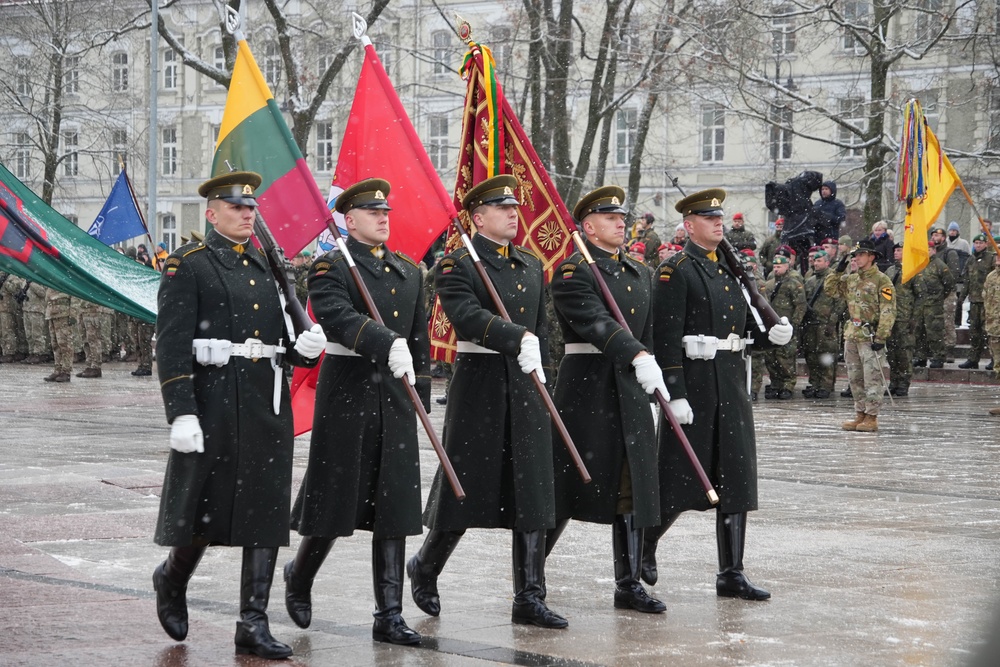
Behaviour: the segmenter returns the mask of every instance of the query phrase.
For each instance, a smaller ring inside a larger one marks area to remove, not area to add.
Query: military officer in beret
[[[649,596],[639,581],[643,530],[659,522],[659,491],[656,471],[657,451],[655,427],[647,396],[658,389],[669,399],[653,350],[650,270],[645,265],[622,251],[625,233],[624,190],[618,186],[604,186],[585,195],[574,208],[574,216],[586,237],[585,243],[631,331],[626,331],[614,318],[582,253],[575,253],[557,267],[550,285],[558,319],[566,341],[565,354],[560,367],[554,400],[575,443],[593,476],[592,483],[584,484],[564,447],[554,448],[557,527],[548,533],[547,548],[549,552],[570,519],[611,525],[615,580],[614,607],[652,613],[665,612],[665,604]]]
[[[883,350],[892,331],[896,315],[896,300],[892,280],[880,271],[876,263],[879,253],[872,239],[862,239],[855,247],[852,253],[841,258],[835,271],[825,278],[824,291],[832,297],[846,300],[849,318],[846,326],[844,352],[851,392],[854,399],[856,418],[843,423],[842,428],[847,431],[874,432],[878,430],[877,417],[887,388],[882,371],[882,358],[878,353]],[[852,255],[858,272],[846,272]]]
[[[175,640],[184,640],[188,630],[186,587],[208,544],[243,547],[239,621],[236,626],[235,651],[272,659],[287,658],[293,651],[270,634],[266,612],[278,548],[289,543],[289,514],[293,443],[293,422],[289,392],[281,360],[304,366],[314,365],[327,340],[318,325],[298,336],[292,348],[276,286],[263,252],[251,244],[257,202],[253,193],[262,178],[253,172],[233,172],[207,180],[198,190],[208,201],[205,217],[213,227],[202,241],[183,245],[167,258],[158,293],[157,364],[167,419],[171,424],[170,447],[154,541],[172,550],[153,575],[158,617],[165,631]]]
[[[689,195],[675,205],[683,217],[689,240],[683,251],[659,267],[654,284],[654,336],[656,355],[672,398],[670,407],[680,424],[688,425],[684,432],[722,500],[717,507],[716,524],[719,564],[716,585],[717,596],[759,600],[769,599],[770,593],[752,584],[743,573],[743,556],[748,512],[758,508],[755,433],[743,351],[750,338],[759,347],[781,346],[791,341],[793,328],[784,317],[764,334],[760,332],[747,308],[738,279],[715,252],[723,237],[723,189],[713,188]],[[646,531],[643,579],[653,585],[658,577],[654,557],[657,540],[684,510],[707,510],[711,506],[670,426],[661,422],[659,471],[662,516],[659,529]]]
[[[443,443],[462,485],[471,491],[465,501],[457,501],[439,468],[433,482],[423,519],[430,530],[420,550],[407,564],[415,602],[424,612],[437,617],[441,608],[436,579],[467,528],[505,528],[512,531],[514,597],[511,622],[563,629],[568,621],[546,608],[543,589],[546,531],[554,527],[553,463],[549,416],[530,376],[536,370],[543,379],[548,356],[542,262],[528,250],[511,244],[519,225],[517,182],[512,175],[499,175],[479,183],[465,195],[462,202],[477,232],[471,242],[512,321],[501,318],[475,268],[469,249],[463,248],[454,251],[437,264],[435,285],[443,307],[457,334],[458,348],[444,422]]]
[[[313,263],[308,282],[312,310],[329,341],[317,385],[309,463],[292,512],[292,526],[303,536],[294,560],[285,564],[286,604],[291,619],[301,627],[308,627],[311,619],[311,590],[313,581],[336,538],[350,536],[358,529],[372,532],[372,565],[376,606],[373,639],[396,644],[417,644],[422,637],[407,626],[401,615],[405,536],[421,534],[420,473],[415,411],[401,382],[415,384],[426,410],[430,411],[429,341],[421,271],[409,257],[385,249],[389,235],[389,182],[372,177],[353,185],[337,196],[336,210],[343,214],[348,233],[347,249],[359,269],[384,324],[374,321],[351,275],[348,259],[337,248]]]

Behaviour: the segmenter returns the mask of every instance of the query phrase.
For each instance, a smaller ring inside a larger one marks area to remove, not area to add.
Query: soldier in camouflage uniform
[[[994,255],[995,268],[986,278],[983,289],[985,325],[985,329],[990,350],[995,360],[1000,359],[1000,256]],[[989,409],[989,415],[1000,416],[1000,407]],[[994,374],[1000,379],[1000,364],[994,364]]]
[[[725,232],[725,237],[736,249],[741,251],[746,249],[755,250],[757,246],[756,240],[752,233],[745,228],[745,221],[742,213],[738,212],[733,215],[731,228]]]
[[[750,366],[751,370],[751,400],[756,402],[763,380],[764,370],[763,353],[759,351],[754,351],[752,346],[748,346],[744,351],[751,360]],[[745,250],[741,253],[744,258],[744,263],[748,276],[752,277],[759,289],[763,289],[765,282],[756,257],[752,250]]]
[[[758,255],[758,260],[764,276],[768,276],[772,269],[772,260],[778,249],[781,244],[780,240],[783,232],[784,222],[784,218],[779,216],[775,222],[775,230],[774,234],[766,239],[761,246]]]
[[[48,323],[55,363],[53,373],[43,379],[48,382],[66,383],[71,380],[73,357],[74,357],[73,340],[75,325],[72,301],[69,295],[57,291],[51,288],[47,288],[45,294],[45,319]]]
[[[878,268],[875,262],[878,254],[871,239],[864,239],[857,244],[854,251],[857,273],[844,274],[849,261],[849,256],[842,257],[835,272],[827,275],[824,286],[826,293],[835,298],[846,299],[850,319],[845,334],[845,360],[847,364],[849,380],[855,404],[856,419],[842,423],[842,429],[850,431],[873,432],[878,430],[877,418],[886,388],[883,379],[879,352],[884,348],[895,321],[896,305],[892,283]]]
[[[24,281],[16,275],[0,272],[0,317],[0,362],[6,363],[19,361],[25,357],[25,351],[21,320],[21,305],[17,302],[16,295],[24,285]]]
[[[793,337],[787,344],[767,350],[764,354],[764,361],[767,368],[770,381],[765,390],[765,398],[786,400],[791,398],[796,381],[796,353],[798,342],[798,328],[805,314],[807,306],[803,277],[798,272],[790,269],[791,265],[790,260],[782,255],[776,255],[773,259],[773,273],[764,286],[765,296],[778,315],[786,317],[794,329]]]
[[[104,318],[103,308],[98,304],[84,300],[80,305],[79,314],[79,327],[83,340],[86,368],[76,376],[82,378],[102,378],[102,366],[104,350],[104,343],[102,335],[102,325]]]
[[[898,397],[907,397],[912,375],[912,365],[915,340],[912,318],[915,300],[913,281],[902,282],[902,243],[896,243],[894,247],[894,263],[887,268],[886,275],[892,283],[896,302],[896,318],[889,338],[886,342],[886,355],[890,370],[889,381],[889,393]]]
[[[958,366],[964,369],[978,369],[980,360],[986,347],[985,318],[983,288],[987,276],[992,272],[994,264],[993,253],[988,246],[985,234],[979,234],[973,238],[973,253],[966,262],[963,272],[965,284],[970,305],[969,316],[970,351],[968,359]]]
[[[957,342],[955,321],[958,307],[958,292],[964,292],[961,264],[958,252],[955,248],[949,247],[948,238],[944,229],[936,226],[932,231],[931,240],[934,244],[938,257],[948,268],[956,284],[945,295],[943,306],[944,318],[943,338],[946,357],[948,361],[953,361],[954,350]]]
[[[43,363],[51,358],[52,350],[48,323],[45,318],[46,304],[46,288],[34,282],[27,281],[26,288],[22,288],[21,294],[26,294],[22,303],[22,310],[28,354],[23,363],[34,364]]]
[[[948,295],[955,292],[955,276],[940,258],[936,257],[936,247],[932,241],[929,245],[930,263],[913,278],[916,299],[914,313],[916,342],[914,366],[925,366],[930,359],[929,368],[942,368],[946,357],[945,334],[946,327],[955,328],[945,312],[945,303]]]
[[[808,308],[802,324],[802,346],[808,370],[809,384],[803,391],[803,395],[808,398],[826,399],[830,397],[834,387],[839,340],[838,324],[840,316],[844,309],[844,301],[833,298],[824,292],[824,281],[830,270],[830,259],[825,249],[815,253],[812,274],[805,282],[805,290]]]

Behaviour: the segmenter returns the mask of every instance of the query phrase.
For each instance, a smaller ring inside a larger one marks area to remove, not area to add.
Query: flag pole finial
[[[229,3],[221,2],[217,4],[220,16],[220,20],[228,33],[236,36],[242,34],[242,27],[244,23],[244,18],[245,4],[241,2],[238,9],[233,8]]]
[[[472,31],[471,24],[457,13],[455,15],[458,26],[458,34],[461,40],[468,45],[472,41],[471,38]]]
[[[366,34],[368,27],[366,20],[359,14],[355,12],[351,12],[353,36],[367,45],[370,41]]]

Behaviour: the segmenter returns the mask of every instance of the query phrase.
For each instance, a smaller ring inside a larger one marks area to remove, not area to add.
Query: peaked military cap
[[[724,214],[722,204],[726,197],[726,191],[721,188],[712,188],[694,193],[685,197],[675,205],[675,209],[684,216],[693,215],[712,217],[720,217]]]
[[[621,187],[615,186],[603,186],[588,193],[581,198],[574,208],[573,215],[576,220],[580,221],[588,215],[595,212],[627,214],[627,210],[623,208],[625,193]]]
[[[779,265],[790,264],[790,259],[786,255],[778,254],[773,257],[772,264],[776,266]]]
[[[260,185],[263,179],[258,173],[246,171],[235,171],[216,176],[199,185],[198,192],[200,196],[205,197],[208,201],[221,200],[236,204],[256,207],[258,205],[254,192]]]
[[[352,185],[337,196],[335,207],[336,211],[343,214],[352,209],[357,208],[376,210],[392,210],[387,201],[387,197],[390,191],[390,183],[384,179],[374,178],[369,178]]]
[[[521,205],[516,195],[517,189],[517,180],[513,175],[503,174],[484,180],[469,191],[463,199],[463,208],[469,212],[482,205],[494,205],[498,206],[509,205]]]

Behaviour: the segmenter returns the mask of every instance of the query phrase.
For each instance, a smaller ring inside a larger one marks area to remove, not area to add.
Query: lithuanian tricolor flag
[[[237,170],[255,171],[262,176],[262,182],[256,193],[261,215],[288,257],[295,255],[327,227],[326,222],[332,215],[289,130],[245,39],[240,39],[213,163],[213,176],[230,172],[226,160]]]

